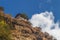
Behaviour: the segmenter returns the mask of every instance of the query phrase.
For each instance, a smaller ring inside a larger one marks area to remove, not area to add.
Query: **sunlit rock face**
[[[54,39],[53,38],[53,37],[47,33],[44,33],[42,32],[40,27],[32,27],[28,20],[27,21],[23,20],[20,18],[22,20],[16,19],[18,18],[13,18],[9,15],[7,15],[5,14],[4,18],[6,22],[6,23],[10,25],[11,23],[12,27],[11,31],[12,33],[11,32],[12,36],[12,38],[11,36],[12,40],[56,40]]]
[[[13,40],[54,40],[52,36],[51,37],[48,33],[44,33],[42,32],[40,27],[33,27],[30,25],[29,25],[28,21],[20,20],[16,20],[15,18],[16,22],[15,20],[16,24],[14,24],[15,30],[11,30],[14,32],[12,32],[13,38]]]

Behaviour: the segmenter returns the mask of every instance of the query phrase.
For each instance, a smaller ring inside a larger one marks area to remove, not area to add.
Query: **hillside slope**
[[[10,36],[11,39],[9,40],[57,40],[55,39],[54,38],[54,37],[45,32],[44,34],[41,30],[41,28],[37,27],[32,27],[30,22],[28,20],[21,18],[18,19],[16,18],[11,17],[9,14],[4,14],[0,13],[0,23],[3,19],[4,23],[5,24],[9,25],[9,29],[7,30],[11,29],[10,30],[11,34],[10,32],[11,38]],[[10,39],[6,39],[7,35],[5,38],[5,35],[3,40],[8,40]],[[0,39],[2,40],[1,37],[0,35]],[[8,27],[7,25],[6,29]],[[10,31],[7,31],[7,33],[8,32]],[[0,27],[1,28],[1,24]],[[1,33],[1,29],[0,30]],[[4,29],[3,31],[5,31]],[[9,34],[10,33],[8,33],[8,34]],[[2,36],[2,38],[3,38],[3,37]]]

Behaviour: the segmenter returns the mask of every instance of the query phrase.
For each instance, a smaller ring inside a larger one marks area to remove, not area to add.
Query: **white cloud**
[[[43,12],[39,14],[34,14],[30,20],[29,20],[32,24],[33,27],[37,27],[35,26],[40,27],[41,27],[43,32],[47,32],[51,35],[52,35],[58,39],[56,40],[60,40],[60,31],[59,26],[59,22],[54,23],[56,22],[54,22],[54,17],[52,12],[51,12],[45,11],[47,12]],[[53,28],[55,29],[50,29]]]

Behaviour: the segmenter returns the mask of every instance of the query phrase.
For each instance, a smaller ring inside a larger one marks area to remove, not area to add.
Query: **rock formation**
[[[42,32],[40,27],[32,27],[28,20],[27,21],[25,20],[14,18],[13,18],[9,15],[5,14],[4,18],[5,18],[7,24],[12,24],[13,25],[11,30],[12,34],[11,32],[12,36],[11,38],[14,40],[57,40],[52,37],[54,36],[52,36],[45,32],[45,33]]]
[[[22,20],[22,18],[19,19],[11,17],[9,14],[4,14],[3,17],[5,21],[8,25],[11,25],[11,35],[12,33],[11,39],[14,40],[57,40],[52,37],[54,36],[52,36],[45,32],[45,33],[42,32],[40,27],[32,27],[29,21],[25,19],[26,20]],[[1,16],[1,15],[0,14],[0,16]]]

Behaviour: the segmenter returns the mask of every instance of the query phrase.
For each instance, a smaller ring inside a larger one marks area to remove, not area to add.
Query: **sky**
[[[5,10],[4,12],[7,14],[11,14],[14,18],[16,15],[16,14],[21,13],[25,13],[29,16],[29,20],[32,24],[33,27],[37,27],[35,26],[40,27],[41,27],[43,32],[46,32],[53,36],[58,40],[60,40],[60,0],[0,0],[0,6],[3,6]]]
[[[39,13],[32,15],[32,16],[30,20],[29,20],[32,24],[33,27],[40,27],[42,30],[42,32],[46,32],[50,34],[48,35],[50,35],[54,36],[52,37],[58,40],[60,40],[60,22],[59,21],[55,22],[54,19],[55,15],[54,17],[53,12],[44,11],[46,12],[42,12],[38,14]]]
[[[10,14],[14,17],[17,13],[26,13],[29,17],[30,19],[32,15],[36,13],[40,13],[46,11],[52,11],[53,12],[55,17],[55,21],[60,20],[60,0],[0,0],[0,6],[3,6],[5,9],[5,13]]]

